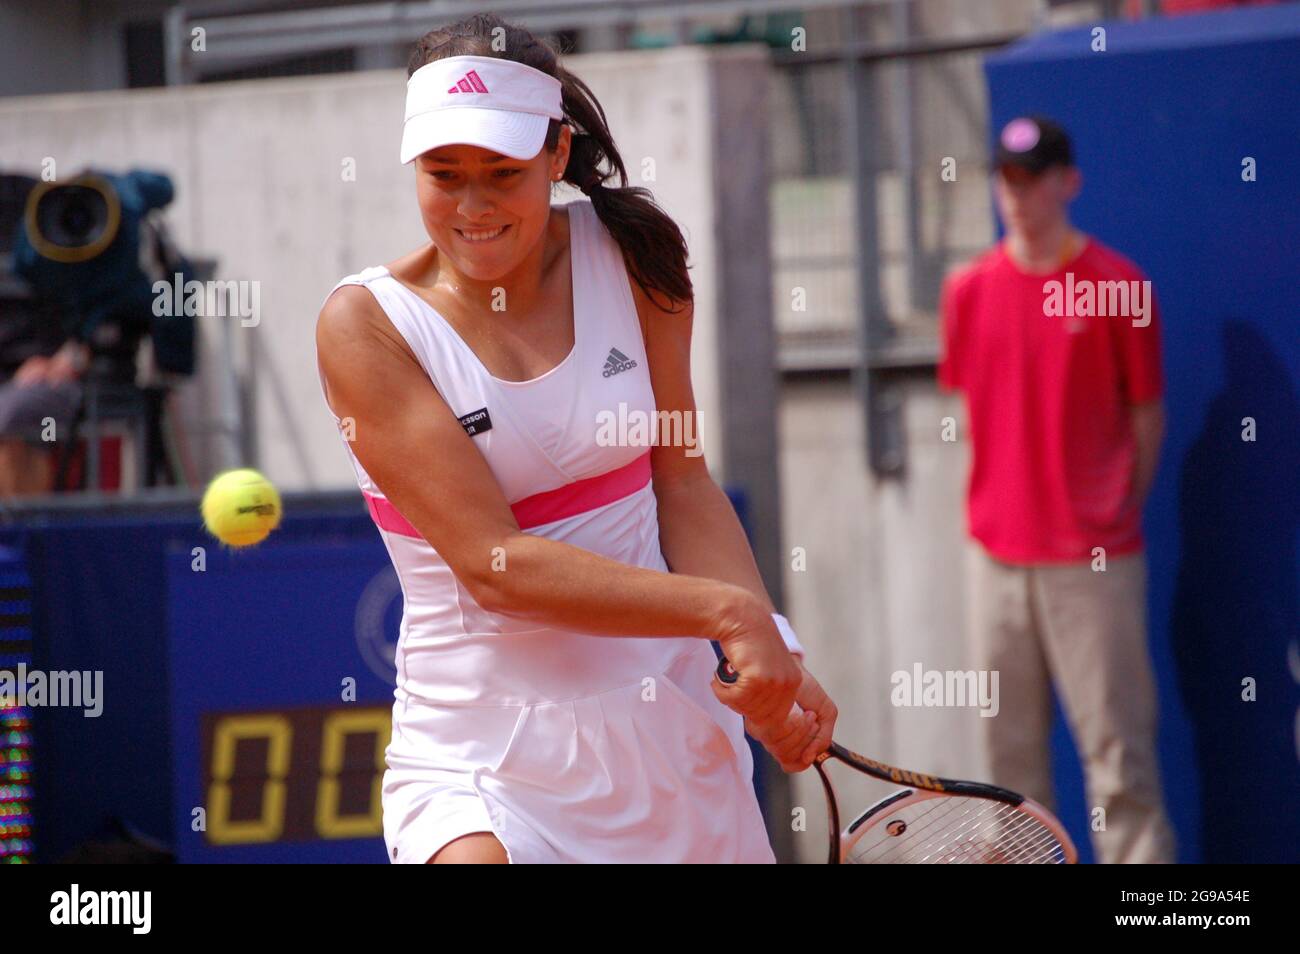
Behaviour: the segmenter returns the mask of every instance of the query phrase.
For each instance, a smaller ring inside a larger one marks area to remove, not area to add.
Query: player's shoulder
[[[317,336],[332,335],[356,330],[372,325],[383,317],[378,301],[364,283],[345,282],[333,289],[322,306],[317,319]]]
[[[1088,257],[1090,267],[1098,273],[1098,277],[1105,279],[1145,281],[1146,276],[1142,268],[1122,253],[1089,235]]]
[[[333,289],[322,305],[316,321],[315,338],[318,354],[346,354],[356,347],[364,347],[381,339],[391,339],[395,337],[391,322],[376,295],[368,286],[381,273],[386,273],[386,269],[374,268],[347,278]]]

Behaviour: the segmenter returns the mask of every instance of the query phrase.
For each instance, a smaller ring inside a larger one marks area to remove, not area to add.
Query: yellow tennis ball
[[[281,500],[275,487],[258,471],[251,469],[235,469],[217,475],[208,486],[201,503],[201,512],[206,529],[220,541],[232,547],[243,547],[257,544],[267,537],[279,524],[282,512]]]

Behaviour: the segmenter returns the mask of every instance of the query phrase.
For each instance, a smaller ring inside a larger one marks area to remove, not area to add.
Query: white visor
[[[408,80],[405,117],[400,153],[401,163],[408,164],[426,151],[449,144],[466,144],[482,147],[519,160],[530,159],[539,154],[544,144],[550,119],[563,120],[561,83],[555,78],[533,68],[511,60],[477,56],[455,56],[434,61],[418,69]]]

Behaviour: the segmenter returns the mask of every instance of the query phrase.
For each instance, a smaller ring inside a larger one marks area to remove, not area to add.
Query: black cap
[[[999,136],[994,158],[994,168],[1001,168],[1009,165],[1024,168],[1035,175],[1055,165],[1069,167],[1074,165],[1072,145],[1069,136],[1061,126],[1051,120],[1041,116],[1026,116],[1013,119],[1004,126]]]

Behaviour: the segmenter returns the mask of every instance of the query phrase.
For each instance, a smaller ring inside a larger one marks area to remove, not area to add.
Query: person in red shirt
[[[1058,124],[1038,116],[1013,119],[1001,132],[995,158],[995,193],[1006,239],[948,277],[943,287],[940,386],[965,393],[972,458],[967,500],[969,629],[978,668],[999,672],[1000,707],[996,716],[979,720],[994,782],[1052,805],[1050,762],[1051,684],[1055,683],[1084,764],[1095,852],[1105,862],[1173,862],[1175,841],[1164,814],[1155,747],[1156,703],[1145,626],[1145,565],[1139,516],[1154,476],[1163,427],[1159,323],[1150,283],[1136,265],[1072,225],[1067,208],[1082,186],[1069,136]]]

